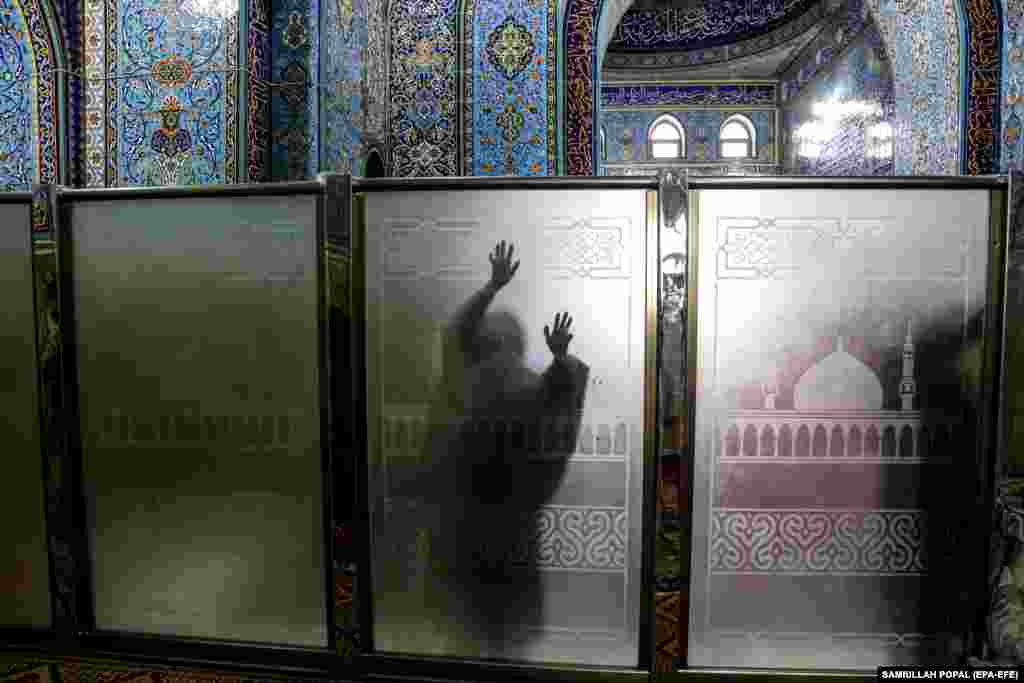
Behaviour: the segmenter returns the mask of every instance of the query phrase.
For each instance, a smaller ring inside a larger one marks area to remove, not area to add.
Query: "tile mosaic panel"
[[[680,7],[630,10],[625,13],[612,36],[609,49],[617,51],[633,49],[637,50],[706,48],[733,43],[761,34],[790,21],[816,3],[812,0],[785,0],[778,2],[752,4],[743,0],[726,0],[719,2],[702,2]]]
[[[270,180],[271,152],[271,58],[270,9],[267,0],[240,0],[248,3],[246,35],[246,118],[246,158],[245,179],[249,182],[266,182]]]
[[[464,166],[467,175],[553,175],[556,171],[556,1],[514,0],[508,3],[491,0],[466,0],[464,7],[465,35],[470,36],[472,46],[465,51],[463,72],[464,104]]]
[[[60,46],[59,37],[50,35],[48,23],[40,0],[0,0],[0,91],[3,95],[0,108],[0,190],[29,190],[33,182],[56,182],[59,177],[59,151],[57,147],[57,98],[53,74],[55,45]]]
[[[683,127],[686,137],[685,160],[693,162],[719,162],[719,131],[726,118],[737,113],[746,116],[755,127],[756,160],[766,161],[774,159],[775,136],[774,112],[770,110],[718,111],[629,110],[616,109],[602,112],[601,123],[606,135],[607,161],[648,161],[647,137],[649,129],[654,120],[669,111]]]
[[[385,0],[369,0],[367,23],[367,38],[364,56],[364,80],[366,84],[366,93],[364,134],[380,139],[384,136],[387,122],[388,92],[387,23]]]
[[[318,169],[316,134],[318,128],[316,80],[320,40],[319,3],[308,0],[286,0],[273,6],[271,24],[272,75],[274,82],[271,110],[273,134],[271,144],[271,176],[274,181],[300,180],[314,177]]]
[[[363,157],[363,132],[365,128],[367,98],[364,83],[368,85],[366,57],[369,53],[369,36],[370,18],[375,17],[374,22],[380,21],[383,11],[382,1],[378,0],[329,0],[323,5],[321,71],[321,163],[321,170],[345,173],[351,171],[357,174],[362,170],[356,162]],[[382,46],[375,46],[377,50],[383,50]]]
[[[603,107],[642,106],[732,106],[755,105],[772,106],[776,105],[777,87],[773,84],[742,85],[738,84],[660,84],[632,86],[603,85],[601,89],[601,102]]]
[[[19,5],[12,0],[0,0],[0,85],[0,140],[4,140],[0,148],[0,189],[7,191],[27,191],[36,177],[37,159],[33,143],[34,135],[32,78],[34,67],[30,45],[22,37],[27,35],[26,22]]]
[[[831,72],[816,79],[806,87],[799,98],[790,100],[783,114],[784,167],[787,173],[806,175],[890,175],[894,173],[893,151],[894,101],[894,86],[890,68],[886,61],[880,37],[872,25],[832,65]]]
[[[999,0],[967,0],[959,5],[965,17],[966,31],[966,50],[963,54],[966,61],[966,82],[963,86],[966,100],[966,108],[964,144],[964,170],[970,174],[981,174],[992,173],[998,167],[1001,119],[1000,92],[1002,73],[1003,27]],[[949,74],[953,71],[955,65],[947,64],[946,69]]]
[[[83,161],[83,183],[85,187],[106,187],[106,180],[105,69],[106,26],[104,0],[84,0],[83,41],[84,100],[82,105],[83,113]]]
[[[57,50],[58,63],[71,73],[64,79],[67,85],[64,96],[66,103],[58,114],[62,126],[67,132],[63,141],[66,145],[66,157],[61,160],[61,166],[66,165],[61,182],[67,183],[74,187],[82,187],[82,110],[83,92],[81,43],[83,2],[65,0],[56,2],[59,19],[60,45]],[[58,82],[63,76],[58,74]]]
[[[598,109],[596,99],[599,80],[596,51],[598,26],[603,4],[600,0],[567,0],[563,41],[564,49],[565,99],[564,110],[565,162],[564,173],[568,175],[590,175],[595,173],[595,123]]]
[[[391,107],[389,127],[393,142],[393,176],[459,176],[458,65],[456,43],[458,3],[454,0],[424,0],[420,2],[392,6],[390,18],[390,95]]]
[[[230,72],[237,62],[237,9],[224,0],[86,0],[84,24],[84,183],[92,187],[134,185],[193,184],[236,182],[237,176],[236,153],[237,77]]]
[[[1002,156],[999,169],[1003,172],[1011,171],[1018,172],[1024,170],[1024,146],[1021,135],[1021,122],[1024,115],[1024,3],[1017,0],[1003,0],[1002,8],[1004,21],[1005,39],[1002,56],[1004,75],[1002,81],[1002,118],[1003,122],[1002,135]]]

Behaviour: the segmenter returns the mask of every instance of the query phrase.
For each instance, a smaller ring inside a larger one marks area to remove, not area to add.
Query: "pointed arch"
[[[752,425],[747,425],[743,434],[742,455],[748,457],[754,457],[757,455],[758,445],[758,440],[756,428]]]
[[[735,159],[756,157],[756,131],[755,127],[749,118],[742,114],[734,114],[726,118],[719,130],[719,158],[731,158]]]
[[[653,120],[647,130],[648,159],[684,159],[686,154],[685,129],[676,117],[671,114],[662,114]]]
[[[790,457],[793,451],[792,430],[788,424],[784,424],[780,429],[779,438],[779,447],[778,451],[780,457]]]
[[[962,140],[958,146],[963,170],[970,174],[994,173],[999,160],[1000,100],[1003,36],[1000,0],[975,0],[960,8],[963,30],[959,40],[958,61],[965,65],[957,99],[963,101],[961,122]],[[599,40],[599,26],[606,26],[605,34],[611,33],[631,3],[618,0],[568,0],[565,10],[562,59],[564,65],[565,99],[563,123],[566,136],[563,152],[566,173],[570,175],[591,175],[595,168],[595,144],[600,86],[600,65],[607,42]],[[896,54],[895,39],[910,39],[895,35],[895,23],[890,21],[890,30],[886,31],[886,52],[892,59]],[[866,0],[867,11],[881,28],[883,11],[879,7],[879,0]],[[954,8],[961,3],[951,2]]]
[[[386,169],[382,156],[377,148],[371,148],[366,158],[363,168],[363,176],[367,178],[378,178],[387,176]]]

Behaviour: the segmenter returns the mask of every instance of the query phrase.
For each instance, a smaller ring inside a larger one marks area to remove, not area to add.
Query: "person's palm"
[[[572,322],[572,319],[567,312],[562,314],[556,314],[554,324],[554,329],[550,330],[548,326],[544,327],[545,338],[548,346],[555,358],[562,359],[566,357],[568,350],[568,346],[573,337],[569,332],[569,328]]]
[[[520,265],[519,260],[512,264],[512,257],[514,250],[514,246],[509,244],[506,251],[506,241],[501,241],[495,248],[493,253],[489,257],[492,269],[490,284],[494,289],[499,289],[505,286],[513,277],[517,271]]]

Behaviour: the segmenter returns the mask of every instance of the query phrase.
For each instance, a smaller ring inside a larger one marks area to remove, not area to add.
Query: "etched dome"
[[[883,388],[877,376],[869,367],[846,351],[841,337],[838,349],[807,370],[801,377],[794,390],[794,406],[796,410],[811,411],[844,411],[881,410],[883,405]]]

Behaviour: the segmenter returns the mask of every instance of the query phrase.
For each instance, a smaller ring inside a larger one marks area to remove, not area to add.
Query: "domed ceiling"
[[[603,67],[605,79],[613,81],[659,78],[763,78],[775,76],[813,36],[820,27],[828,9],[824,0],[637,0],[623,16],[610,40]]]

